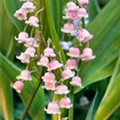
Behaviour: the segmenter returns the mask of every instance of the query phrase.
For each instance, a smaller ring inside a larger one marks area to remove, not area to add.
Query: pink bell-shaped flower
[[[20,32],[17,39],[17,37],[14,38],[19,42],[17,43],[21,43],[26,42],[26,41],[29,37],[28,33],[24,32]]]
[[[63,65],[56,60],[53,60],[49,62],[48,65],[48,71],[56,70],[57,69],[63,66]]]
[[[29,70],[25,70],[21,71],[21,72],[19,76],[17,76],[17,79],[26,80],[24,81],[31,80],[32,80],[31,75]]]
[[[24,83],[21,81],[19,80],[14,83],[11,83],[11,87],[14,88],[19,94],[21,92],[24,86]]]
[[[14,15],[17,19],[23,21],[21,20],[26,20],[27,18],[26,12],[25,12],[21,9],[17,10],[14,14]]]
[[[78,0],[78,4],[81,6],[87,6],[89,2],[89,0]]]
[[[88,18],[88,14],[85,8],[79,8],[78,12],[77,13],[80,18],[84,17],[82,18]]]
[[[65,66],[67,69],[76,69],[77,67],[77,61],[74,59],[68,59]]]
[[[66,7],[66,11],[74,11],[78,9],[78,6],[73,2],[68,2]]]
[[[48,72],[43,75],[45,76],[42,76],[43,81],[46,82],[53,82],[55,80],[55,76],[52,72]]]
[[[30,56],[29,55],[25,53],[21,53],[20,56],[16,56],[17,60],[18,59],[23,63],[29,63],[29,60]]]
[[[59,103],[60,108],[64,108],[68,109],[72,107],[73,105],[72,106],[70,98],[66,97],[65,97],[61,99]]]
[[[56,81],[54,80],[52,81],[45,81],[44,84],[43,88],[47,89],[45,90],[50,90],[54,91],[55,89],[55,85]]]
[[[48,66],[49,60],[46,56],[41,56],[41,57],[37,63],[37,65],[43,66],[46,67]]]
[[[73,86],[77,86],[82,87],[81,80],[81,78],[77,76],[74,76],[71,81],[70,84]]]
[[[75,30],[74,25],[70,23],[66,23],[65,25],[64,23],[64,27],[60,30],[64,33],[73,33]]]
[[[88,61],[94,59],[95,59],[95,54],[94,56],[91,48],[84,48],[82,53],[80,57],[82,61]]]
[[[86,29],[82,29],[78,31],[77,39],[78,39],[80,43],[85,43],[89,41],[89,40],[93,38],[93,34],[92,36]]]
[[[60,85],[56,87],[55,95],[56,94],[67,94],[71,91],[69,91],[67,86],[65,85]]]
[[[75,74],[75,72],[73,72],[69,69],[64,70],[61,74],[62,80],[65,80],[70,78],[74,76]]]
[[[80,57],[80,53],[79,49],[75,47],[72,47],[68,50],[70,51],[66,54],[71,57],[78,58]]]
[[[34,47],[28,47],[25,52],[27,54],[31,57],[34,57],[35,55],[35,53],[36,51]]]
[[[53,49],[49,47],[48,46],[45,50],[44,48],[44,56],[49,57],[55,57],[56,56]]]
[[[34,4],[31,2],[26,2],[22,5],[21,9],[26,13],[33,12],[35,8]]]
[[[39,23],[38,25],[39,21],[38,18],[34,16],[31,16],[27,21],[26,19],[25,23],[30,25],[31,26],[35,27],[39,27]]]
[[[44,110],[49,114],[60,114],[59,106],[57,102],[51,102],[48,104],[48,108],[46,109],[45,107]]]

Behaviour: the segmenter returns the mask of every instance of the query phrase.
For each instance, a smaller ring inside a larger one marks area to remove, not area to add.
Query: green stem
[[[72,106],[69,110],[69,120],[73,120],[74,118],[74,106]],[[70,95],[71,103],[74,104],[74,95],[72,94]]]
[[[40,86],[42,81],[40,80],[39,80],[37,85],[33,92],[33,93],[30,98],[26,106],[20,119],[21,120],[25,120],[25,118],[30,107],[33,101],[38,90]]]

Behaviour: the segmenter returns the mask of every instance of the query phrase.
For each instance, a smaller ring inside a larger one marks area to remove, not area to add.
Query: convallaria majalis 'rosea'
[[[88,19],[89,16],[87,12],[86,8],[89,2],[89,0],[79,0],[75,3],[76,2],[68,2],[65,9],[65,15],[62,17],[68,22],[64,24],[61,30],[63,33],[73,37],[75,41],[73,46],[71,47],[66,47],[69,48],[67,55],[70,58],[67,60],[65,65],[61,62],[57,60],[57,56],[58,56],[55,52],[51,44],[51,40],[49,38],[48,40],[46,44],[48,44],[47,45],[43,52],[40,56],[37,55],[36,50],[36,49],[39,45],[39,41],[34,37],[29,35],[25,30],[19,33],[18,37],[15,37],[15,38],[19,44],[23,43],[26,48],[27,49],[15,58],[19,59],[22,63],[27,64],[27,65],[26,69],[21,71],[20,75],[17,76],[17,80],[15,83],[11,83],[11,86],[19,93],[21,92],[24,87],[24,81],[32,80],[31,75],[31,70],[30,72],[28,68],[28,64],[35,58],[39,58],[36,64],[38,66],[45,67],[46,71],[41,78],[42,79],[44,84],[43,88],[53,93],[53,97],[52,101],[48,104],[48,107],[43,109],[49,114],[59,114],[61,113],[60,108],[63,108],[68,109],[72,107],[73,107],[71,100],[68,95],[71,91],[70,91],[68,86],[65,83],[65,81],[69,81],[69,86],[78,87],[83,87],[82,84],[81,79],[78,75],[79,70],[78,66],[80,61],[88,61],[94,59],[95,57],[93,54],[92,50],[89,46],[88,42],[92,39],[93,35],[92,35],[85,29],[84,24],[85,19]],[[43,10],[39,10],[35,15],[28,18],[28,14],[35,11],[36,8],[33,0],[19,0],[24,3],[23,4],[21,8],[15,12],[14,16],[19,20],[24,22],[27,26],[31,26],[35,28],[39,27],[39,19],[37,18],[37,14]],[[58,80],[57,77],[54,73],[55,69],[60,71],[61,79]],[[62,95],[61,99],[58,99],[60,95],[61,97]],[[63,43],[63,48],[66,48],[65,47]],[[85,47],[83,47],[83,44],[85,44]],[[80,48],[82,52],[80,54]]]

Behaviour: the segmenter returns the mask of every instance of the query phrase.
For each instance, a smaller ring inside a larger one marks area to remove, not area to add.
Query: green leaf
[[[16,19],[14,16],[15,11],[20,8],[21,4],[19,0],[13,0],[7,1],[9,0],[3,0],[4,5],[8,15],[10,19],[19,31],[22,30],[23,30],[24,26],[23,28],[23,23]]]
[[[114,71],[110,80],[109,86],[108,87],[103,98],[99,107],[95,116],[95,119],[93,120],[107,120],[115,111],[120,105],[120,88],[119,90],[120,86],[120,81],[119,83],[120,77],[120,71],[118,75],[117,74],[119,70],[120,64],[120,55],[119,57],[116,64]]]
[[[37,120],[44,120],[44,101],[45,103],[44,98],[44,93],[42,87],[40,87],[35,97],[29,110],[29,113],[32,119]],[[4,73],[9,77],[10,81],[7,82],[14,82],[16,81],[16,77],[20,72],[21,70],[11,62],[5,57],[1,54],[0,53],[0,58],[1,68]],[[34,88],[38,82],[38,80],[36,78],[32,77],[33,79],[32,81],[28,82],[25,83],[25,86],[21,94],[19,94],[24,104],[26,105],[26,104],[29,99]]]
[[[47,17],[50,29],[51,36],[52,42],[55,47],[55,49],[57,53],[60,52],[61,52],[61,57],[63,62],[65,63],[65,55],[60,45],[59,39],[57,34],[56,31],[52,16],[51,9],[52,6],[50,6],[50,2],[52,1],[45,0],[45,5]]]
[[[9,79],[8,75],[7,77],[5,73],[3,73],[3,72],[0,68],[0,75],[1,73],[0,78],[0,102],[3,116],[5,120],[14,120],[14,117],[13,112],[14,114],[13,109],[13,98],[12,89],[10,87],[10,82],[6,81],[8,82],[5,81]]]
[[[111,76],[114,66],[114,62],[113,62],[117,57],[119,53],[120,43],[119,36],[120,38],[120,32],[118,32],[118,31],[120,27],[120,22],[118,22],[120,18],[120,16],[118,16],[118,13],[120,9],[120,4],[118,4],[119,0],[111,0],[96,18],[90,25],[89,27],[88,27],[90,31],[94,36],[90,43],[90,47],[94,48],[93,49],[94,54],[96,55],[96,59],[92,61],[88,62],[83,62],[80,67],[81,71],[80,72],[80,76],[82,77],[83,81],[83,85],[86,86],[95,82],[106,78],[110,76]],[[80,90],[81,89],[76,89],[75,93],[79,92]],[[109,20],[108,18],[109,15]]]

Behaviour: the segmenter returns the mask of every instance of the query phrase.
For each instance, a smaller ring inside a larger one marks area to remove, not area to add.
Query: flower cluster
[[[89,16],[86,9],[85,8],[86,6],[89,2],[89,0],[78,0],[79,7],[75,2],[68,2],[65,10],[66,12],[64,17],[63,15],[63,18],[68,20],[68,22],[64,24],[63,28],[60,30],[64,33],[70,34],[71,36],[75,36],[75,37],[81,45],[90,41],[93,37],[93,35],[89,33],[86,29],[82,27],[82,20],[83,20],[89,17]],[[82,50],[82,54],[80,55],[79,49],[76,47],[72,47],[69,49],[69,53],[67,55],[71,57],[78,58],[79,58],[83,61],[88,61],[93,59],[96,57],[93,54],[92,49],[88,47],[86,47]]]
[[[31,72],[28,70],[28,66],[31,60],[32,61],[36,56],[36,47],[38,47],[38,41],[34,38],[36,37],[29,36],[29,35],[25,30],[21,32],[20,32],[17,38],[16,36],[15,39],[19,44],[24,44],[24,45],[26,48],[27,49],[18,56],[15,57],[20,60],[22,63],[27,64],[27,65],[26,69],[21,71],[20,75],[17,76],[17,81],[13,84],[12,82],[11,85],[18,93],[20,93],[24,86],[24,81],[32,80],[31,76]],[[31,16],[29,15],[31,17],[27,18],[28,14],[35,11],[35,6],[33,2],[32,2],[33,0],[30,1],[26,0],[19,0],[23,2],[24,2],[20,9],[15,12],[14,16],[19,20],[23,20],[26,25],[26,27],[29,25],[33,27],[39,27],[39,21],[37,17],[35,16]]]

